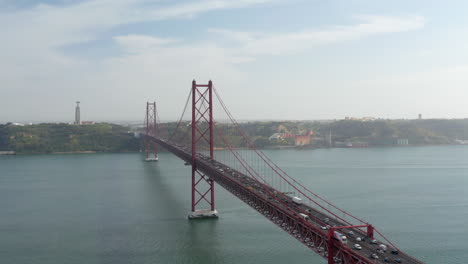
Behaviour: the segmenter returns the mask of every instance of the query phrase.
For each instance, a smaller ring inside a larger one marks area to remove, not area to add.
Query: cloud
[[[209,32],[220,34],[226,38],[236,42],[240,45],[239,52],[241,53],[255,55],[274,55],[295,53],[321,45],[331,44],[346,41],[354,40],[377,34],[402,32],[420,29],[424,27],[425,21],[424,17],[418,16],[410,16],[404,17],[367,15],[369,16],[356,16],[361,23],[350,25],[334,26],[323,29],[311,29],[290,33],[257,33],[233,31],[224,29],[209,29]]]
[[[168,44],[173,44],[177,42],[177,39],[163,38],[155,37],[151,36],[143,35],[130,34],[125,36],[116,36],[113,38],[119,46],[123,48],[125,52],[132,53],[140,53],[151,50],[157,49]]]
[[[364,16],[358,17],[362,23],[349,26],[336,26],[323,29],[312,29],[290,33],[258,33],[211,29],[236,45],[225,45],[217,39],[208,39],[189,42],[182,36],[167,38],[132,33],[109,36],[111,30],[122,25],[153,21],[191,19],[209,12],[222,10],[246,8],[281,0],[204,0],[179,2],[147,0],[94,0],[77,2],[71,1],[59,6],[41,4],[24,8],[11,9],[7,12],[0,11],[0,32],[4,41],[0,50],[0,74],[3,84],[0,89],[4,98],[11,98],[1,103],[1,109],[19,109],[19,111],[0,111],[0,120],[9,120],[11,115],[24,120],[44,119],[55,120],[63,118],[63,113],[54,109],[66,109],[69,103],[79,99],[93,112],[95,119],[101,119],[119,112],[122,119],[130,119],[135,116],[139,117],[140,103],[157,97],[175,111],[165,116],[177,118],[179,108],[171,105],[185,96],[186,83],[195,78],[202,80],[215,78],[217,85],[236,91],[236,86],[248,77],[249,72],[243,72],[237,64],[252,61],[260,55],[273,55],[299,52],[321,44],[334,43],[380,33],[400,32],[420,28],[425,24],[422,17],[398,17]],[[120,50],[105,58],[88,58],[70,55],[63,51],[64,47],[93,41],[104,37],[110,38]],[[103,108],[101,104],[102,97],[112,103]],[[126,111],[122,111],[122,105],[126,105]],[[179,86],[180,90],[168,89]]]
[[[139,0],[93,0],[65,6],[56,6],[41,4],[29,9],[16,11],[8,13],[0,13],[0,31],[13,41],[10,43],[28,43],[33,39],[35,46],[54,48],[65,45],[90,41],[94,39],[105,30],[121,25],[149,21],[154,21],[194,17],[203,13],[221,9],[244,8],[249,6],[274,1],[272,0],[242,0],[238,1],[216,0],[204,0],[167,6],[157,5],[161,1]]]
[[[64,101],[82,97],[85,93],[125,97],[123,89],[129,87],[124,87],[112,80],[127,79],[154,80],[153,76],[142,76],[142,72],[148,73],[148,69],[142,70],[142,65],[153,66],[148,61],[149,57],[154,60],[165,74],[168,69],[180,70],[172,64],[179,60],[178,55],[192,58],[205,54],[203,63],[208,67],[214,62],[225,65],[232,59],[225,56],[222,49],[211,44],[200,44],[193,47],[183,46],[178,49],[166,49],[162,52],[172,52],[172,58],[164,54],[156,56],[157,49],[177,40],[136,35],[116,36],[113,40],[123,48],[124,53],[105,60],[95,58],[91,59],[69,55],[63,51],[63,47],[97,40],[117,26],[142,22],[192,18],[211,11],[248,7],[269,2],[275,0],[243,0],[239,1],[221,0],[203,0],[175,3],[171,1],[139,0],[89,0],[58,5],[39,4],[34,6],[0,9],[0,31],[3,41],[0,51],[0,70],[2,98],[12,98],[1,104],[0,120],[10,119],[12,115],[24,118],[39,119],[38,115],[46,116],[52,120],[57,119],[64,114],[51,109],[54,104],[58,108],[64,107]],[[210,70],[193,63],[186,63],[200,70]],[[34,111],[38,106],[37,99],[46,102],[40,106],[41,111]],[[7,111],[4,109],[15,109],[20,107],[20,111]],[[134,68],[127,68],[125,64],[134,65]],[[193,74],[187,74],[189,79],[194,78]],[[136,56],[148,52],[147,56]],[[49,109],[46,114],[40,112]],[[233,72],[230,67],[226,72]],[[112,94],[113,87],[117,93]],[[63,100],[55,100],[54,96]],[[224,68],[219,66],[220,71]]]
[[[424,26],[425,19],[420,16],[401,17],[366,15],[368,16],[357,16],[357,19],[363,22],[354,25],[342,26],[332,26],[325,29],[310,29],[302,31],[289,33],[259,33],[239,31],[234,31],[223,29],[214,28],[208,29],[208,32],[218,34],[235,43],[236,44],[225,47],[215,41],[208,43],[199,43],[194,45],[209,47],[216,50],[223,50],[219,54],[224,53],[223,58],[227,60],[226,62],[232,64],[249,62],[259,55],[275,55],[295,53],[323,45],[358,39],[369,36],[378,34],[402,32],[420,29]],[[117,36],[113,39],[124,49],[125,53],[166,52],[169,50],[179,54],[178,49],[183,50],[185,54],[187,50],[193,50],[181,40],[167,39],[163,39],[158,37],[141,35],[127,35],[123,36]],[[227,3],[219,0],[218,5],[204,6],[204,9],[219,7],[225,7]],[[190,7],[179,12],[178,15],[182,14],[186,11],[197,12]],[[170,50],[166,44],[171,44]],[[253,1],[240,1],[244,3]],[[215,1],[207,1],[213,4]],[[209,53],[209,49],[204,52]],[[241,6],[238,2],[237,6]],[[171,12],[168,13],[175,15]]]
[[[200,14],[206,12],[224,9],[244,8],[249,6],[271,2],[276,1],[274,0],[211,0],[206,0],[202,1],[198,1],[170,7],[166,8],[162,8],[157,10],[146,13],[146,16],[152,17],[154,19],[161,19],[184,18],[190,18]]]

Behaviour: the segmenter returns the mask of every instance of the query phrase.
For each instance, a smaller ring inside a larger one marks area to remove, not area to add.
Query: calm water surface
[[[236,198],[217,186],[217,208],[220,213],[219,220],[188,221],[186,217],[190,207],[189,179],[190,169],[170,153],[161,153],[159,163],[143,163],[141,154],[111,154],[0,156],[0,263],[61,263],[256,263],[325,263],[325,261]],[[468,262],[468,146],[444,146],[438,147],[297,150],[273,150],[265,152],[290,174],[312,189],[348,211],[373,223],[401,248],[428,263],[458,264]]]

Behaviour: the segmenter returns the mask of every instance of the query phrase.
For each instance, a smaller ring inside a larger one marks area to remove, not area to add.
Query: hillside
[[[465,143],[468,138],[468,119],[429,119],[425,120],[375,120],[371,121],[343,120],[323,122],[311,121],[283,121],[251,122],[241,123],[242,128],[258,148],[276,147],[291,147],[298,144],[293,137],[289,137],[284,135],[305,135],[313,131],[310,142],[298,146],[321,147],[343,147],[349,144],[360,144],[366,146],[388,146],[400,144],[411,145],[458,144]],[[109,123],[99,123],[94,125],[45,124],[18,126],[10,124],[0,124],[0,150],[11,150],[17,153],[37,153],[80,152],[84,151],[107,152],[139,151],[140,141],[128,133],[129,128]],[[243,140],[232,126],[225,124],[217,123],[218,131],[222,131],[233,147],[247,147],[247,143]],[[183,132],[174,136],[173,140],[185,144],[189,144],[190,138],[190,126],[188,122],[183,125],[184,129],[178,129]],[[167,138],[171,131],[175,129],[176,123],[165,123],[160,125],[160,136]],[[216,147],[225,147],[224,143],[220,137],[216,135],[215,142]]]
[[[66,152],[78,152],[85,151],[108,152],[138,151],[140,144],[138,140],[134,138],[132,134],[127,133],[128,129],[122,126],[105,123],[97,123],[99,124],[77,126],[68,124],[45,124],[18,126],[8,124],[0,125],[0,150],[12,150],[18,153],[43,153]]]
[[[249,122],[241,123],[242,128],[251,139],[257,147],[269,147],[292,146],[296,144],[294,135],[303,136],[313,132],[308,146],[317,147],[341,147],[351,143],[358,143],[367,146],[387,146],[400,144],[407,145],[459,144],[462,140],[468,140],[468,119],[437,119],[415,120],[388,120],[378,119],[363,121],[359,120],[315,121],[283,121]],[[246,143],[242,141],[237,132],[230,126],[226,124],[218,123],[217,126],[235,147],[245,147]],[[174,130],[175,123],[166,123],[161,126],[163,136]],[[190,131],[186,129],[186,134],[177,136],[180,142],[190,143]],[[218,136],[215,140],[215,146],[222,147],[223,143]],[[188,128],[189,123],[183,125]]]

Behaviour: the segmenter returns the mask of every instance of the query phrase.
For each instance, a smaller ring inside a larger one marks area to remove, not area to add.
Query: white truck
[[[341,233],[337,231],[334,231],[334,238],[343,243],[347,243],[347,237]]]
[[[307,220],[309,217],[309,216],[303,213],[299,213],[299,214],[303,219]]]
[[[293,197],[292,200],[293,202],[299,205],[303,204],[302,203],[302,199],[298,197]]]

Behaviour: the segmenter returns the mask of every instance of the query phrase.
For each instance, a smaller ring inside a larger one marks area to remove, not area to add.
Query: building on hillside
[[[20,123],[13,123],[9,125],[13,126],[26,126],[24,124]]]
[[[360,141],[349,141],[347,142],[346,143],[346,147],[349,148],[365,148],[369,147],[369,143],[368,142]]]
[[[397,145],[407,145],[409,144],[409,140],[405,138],[398,138],[397,141]]]
[[[269,137],[270,142],[272,140],[280,140],[282,138],[282,134],[280,133],[275,133]]]
[[[93,121],[81,121],[81,125],[92,125],[96,123]]]
[[[309,145],[312,143],[313,139],[313,131],[309,131],[308,133],[304,134],[300,134],[280,133],[275,133],[269,137],[269,140],[279,140],[277,141],[287,138],[294,138],[294,145],[297,146],[304,146]]]
[[[378,118],[367,116],[369,117],[364,117],[358,118],[360,117],[353,117],[347,116],[346,115],[345,120],[359,121],[366,122],[370,121],[374,121]]]
[[[311,134],[308,134],[304,135],[296,135],[295,138],[295,146],[301,146],[310,145],[311,143],[311,138],[312,140]]]

